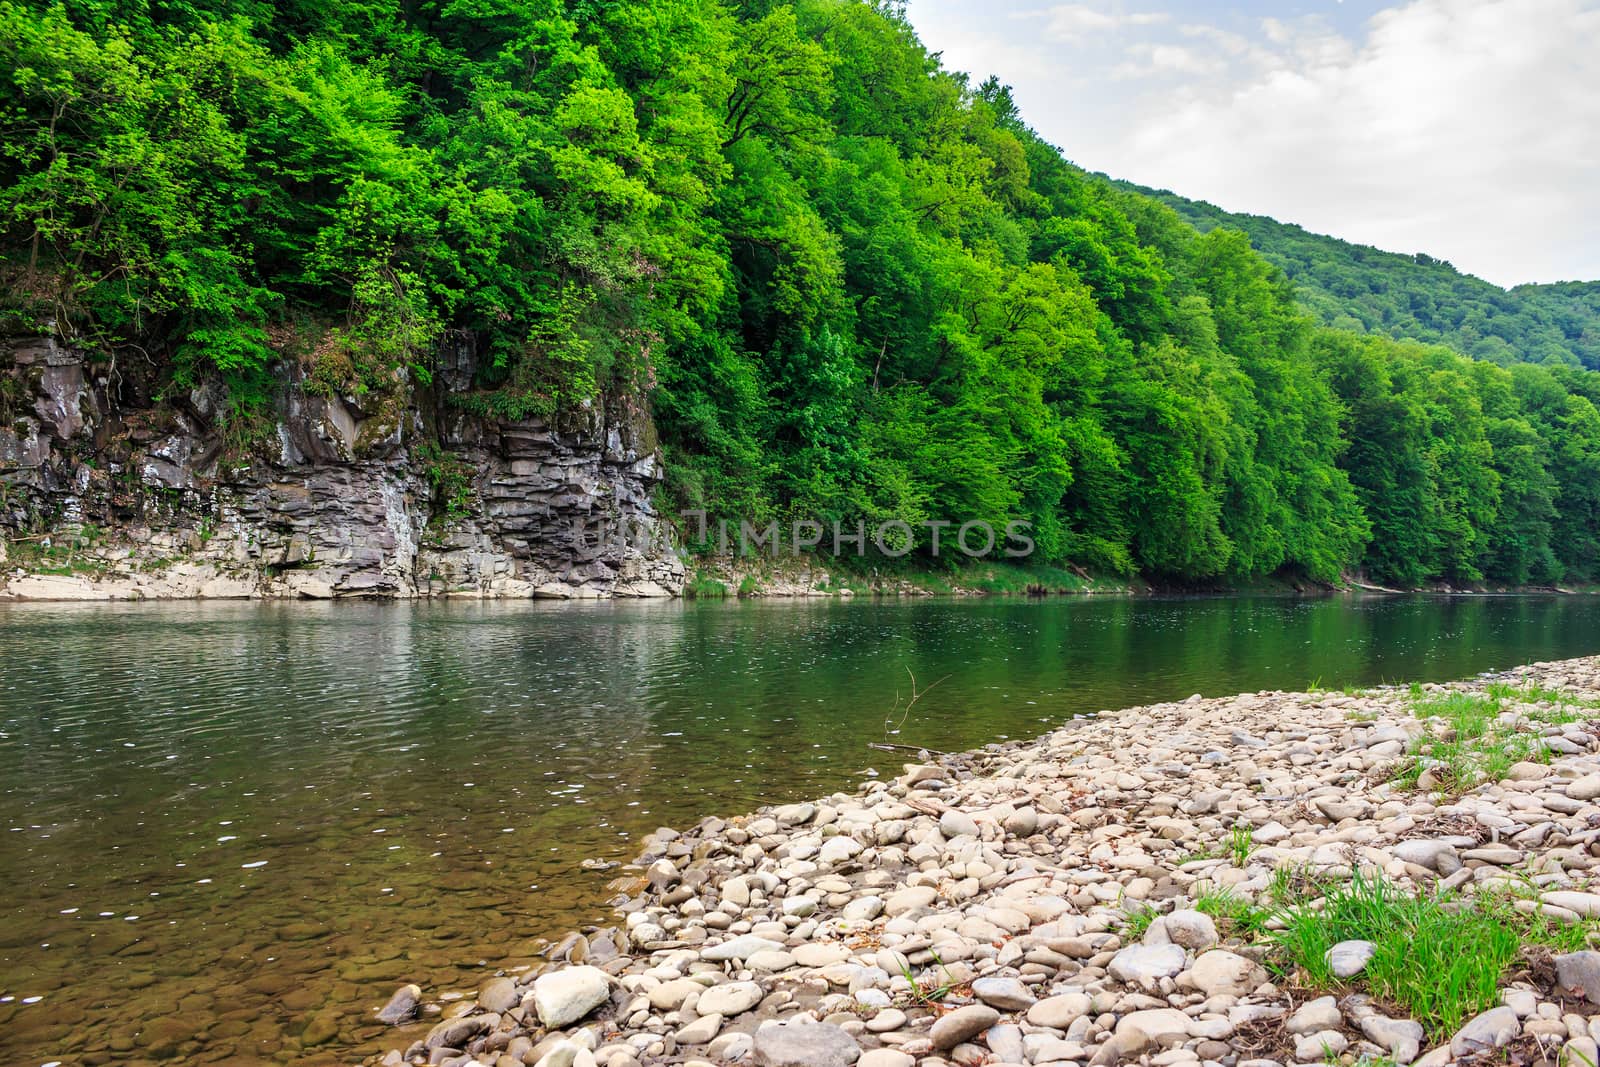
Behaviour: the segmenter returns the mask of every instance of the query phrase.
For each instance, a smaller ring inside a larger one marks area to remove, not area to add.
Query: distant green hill
[[[1113,180],[1112,185],[1160,200],[1203,233],[1219,226],[1244,230],[1256,249],[1286,272],[1294,283],[1301,303],[1325,324],[1345,329],[1446,344],[1465,354],[1500,364],[1520,362],[1571,364],[1600,369],[1600,281],[1520,285],[1508,291],[1425,254],[1397,254],[1309,232],[1299,226],[1256,215],[1230,213],[1209,203],[1187,199],[1170,192]]]

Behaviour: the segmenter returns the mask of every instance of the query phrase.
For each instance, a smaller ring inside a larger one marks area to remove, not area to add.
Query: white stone
[[[682,1044],[707,1044],[718,1036],[724,1019],[720,1014],[702,1014],[694,1021],[678,1029],[674,1035],[676,1041]]]
[[[1126,1015],[1118,1022],[1115,1032],[1119,1036],[1131,1033],[1141,1034],[1153,1043],[1166,1046],[1181,1043],[1190,1036],[1193,1021],[1182,1011],[1168,1008],[1140,1010]]]
[[[577,966],[549,972],[538,977],[534,983],[534,997],[535,1009],[541,1023],[548,1029],[559,1029],[584,1017],[607,1001],[610,995],[610,984],[606,973],[593,966]]]
[[[892,1048],[880,1048],[863,1053],[858,1062],[859,1067],[912,1067],[915,1062],[914,1058],[908,1054]]]
[[[1237,996],[1245,995],[1267,980],[1267,974],[1261,966],[1253,961],[1226,950],[1216,949],[1200,955],[1186,977],[1194,986],[1208,996],[1226,995]]]
[[[1592,800],[1600,797],[1600,774],[1589,774],[1569,782],[1566,791],[1567,796],[1577,800]]]
[[[1297,1060],[1304,1063],[1317,1063],[1325,1060],[1331,1056],[1335,1057],[1342,1053],[1349,1045],[1348,1039],[1341,1033],[1335,1030],[1326,1030],[1315,1033],[1300,1036],[1295,1039],[1295,1055]]]
[[[949,809],[942,814],[939,823],[941,833],[947,838],[954,838],[960,836],[969,836],[976,837],[980,835],[980,830],[976,821],[969,815],[954,809]]]
[[[1075,1020],[1088,1014],[1092,1006],[1092,999],[1085,993],[1066,993],[1040,1000],[1027,1010],[1027,1021],[1035,1025],[1065,1031]]]
[[[1306,1002],[1290,1016],[1285,1025],[1286,1030],[1291,1034],[1298,1036],[1336,1028],[1342,1024],[1342,1014],[1337,1006],[1337,999],[1333,996],[1325,996]]]
[[[885,901],[880,896],[870,895],[853,899],[841,910],[841,917],[847,920],[859,922],[873,920],[883,913]]]
[[[761,951],[780,950],[784,947],[781,943],[752,934],[745,934],[720,944],[707,947],[700,951],[701,959],[713,962],[719,962],[733,960],[742,961]]]
[[[1168,914],[1163,921],[1166,934],[1171,942],[1190,950],[1201,951],[1215,945],[1219,940],[1217,928],[1211,917],[1197,910],[1181,909]]]
[[[974,980],[971,984],[974,995],[983,1002],[1004,1011],[1020,1011],[1029,1008],[1038,1000],[1019,979],[1004,977],[986,977]]]
[[[749,981],[741,981],[715,986],[702,993],[694,1009],[701,1015],[716,1014],[728,1017],[740,1014],[759,1004],[765,994],[760,984]]]
[[[1183,970],[1187,956],[1181,946],[1168,944],[1151,946],[1141,945],[1132,946],[1119,950],[1109,963],[1108,970],[1112,977],[1128,983],[1153,982],[1159,978],[1173,976]]]

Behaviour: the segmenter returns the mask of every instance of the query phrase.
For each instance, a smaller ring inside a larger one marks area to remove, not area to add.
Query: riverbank
[[[692,1062],[903,1067],[913,1063],[1312,1063],[1595,1062],[1600,1021],[1600,954],[1587,951],[1600,909],[1590,878],[1600,847],[1600,764],[1591,718],[1600,714],[1600,658],[1541,664],[1465,683],[1327,693],[1260,693],[1140,707],[1069,725],[1037,739],[911,765],[898,777],[825,798],[653,835],[634,875],[617,884],[618,925],[567,938],[544,968],[487,976],[476,999],[440,1003],[418,990],[422,1019],[396,1031],[384,1063],[605,1064]]]

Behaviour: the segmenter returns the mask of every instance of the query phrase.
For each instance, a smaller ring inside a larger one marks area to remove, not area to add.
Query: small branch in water
[[[919,690],[913,673],[908,666],[906,671],[910,677],[912,693],[910,700],[905,705],[902,713],[899,722],[894,724],[894,729],[890,731],[891,720],[886,720],[884,724],[884,735],[898,734],[909,717],[912,707],[927,693],[949,678],[949,674],[940,678],[925,689]],[[900,697],[897,691],[894,709],[900,709]],[[908,746],[920,751],[924,746]]]
[[[950,753],[928,748],[923,746],[887,743],[869,742],[866,747],[886,751],[900,751],[922,753],[926,753],[931,756],[946,756]]]

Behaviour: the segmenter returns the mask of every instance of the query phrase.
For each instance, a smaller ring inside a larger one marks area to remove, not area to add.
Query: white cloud
[[[1380,11],[1362,28],[1311,17],[1252,20],[1225,11],[1197,19],[1194,4],[1165,0],[1181,18],[1162,22],[1163,12],[1081,4],[1032,9],[1022,19],[973,21],[947,55],[949,64],[1013,83],[1026,119],[1080,163],[1122,177],[1397,251],[1427,251],[1501,284],[1600,276],[1600,214],[1593,201],[1600,182],[1600,0],[1417,0]],[[918,0],[910,12],[930,46],[939,47],[950,23],[939,7],[957,0]],[[1046,18],[1052,30],[1041,39],[1036,18]]]
[[[1052,7],[1043,12],[1046,19],[1045,36],[1056,41],[1074,41],[1087,35],[1116,31],[1127,28],[1155,25],[1166,21],[1168,17],[1164,12],[1122,12],[1085,4],[1064,4]]]
[[[1170,44],[1144,44],[1128,52],[1133,58],[1126,60],[1113,69],[1113,76],[1122,79],[1170,75],[1215,74],[1225,69],[1227,63],[1218,56],[1194,48]]]

